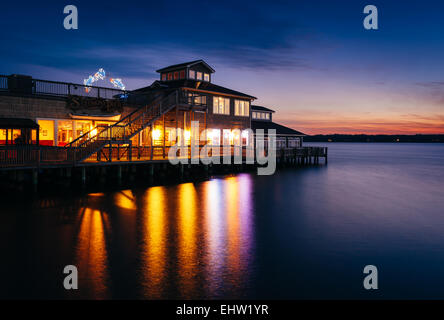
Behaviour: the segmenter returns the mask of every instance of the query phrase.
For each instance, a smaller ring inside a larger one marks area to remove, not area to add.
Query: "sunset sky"
[[[97,1],[35,1],[29,4],[22,1],[3,2],[0,14],[0,36],[3,44],[0,53],[0,74],[18,73],[31,75],[36,78],[80,83],[101,66],[114,77],[121,77],[129,90],[148,85],[159,77],[154,70],[169,65],[202,58],[216,70],[212,82],[258,97],[256,103],[276,110],[275,121],[309,134],[326,133],[410,134],[421,133],[444,133],[444,2],[427,0],[419,1],[315,1],[154,1],[127,1],[123,2]],[[63,28],[63,7],[68,4],[75,4],[79,11],[79,29],[68,31]],[[362,22],[364,18],[363,9],[367,4],[376,5],[379,11],[379,30],[364,30]]]

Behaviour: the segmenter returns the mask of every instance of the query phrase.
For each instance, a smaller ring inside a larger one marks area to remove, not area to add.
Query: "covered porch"
[[[39,145],[39,137],[38,132],[39,128],[38,124],[34,121],[30,119],[20,118],[0,118],[0,145]]]

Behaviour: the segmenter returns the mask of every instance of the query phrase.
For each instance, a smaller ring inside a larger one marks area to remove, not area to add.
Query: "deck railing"
[[[33,146],[25,146],[13,145],[13,146],[0,146],[0,168],[23,167],[33,167],[61,165],[74,165],[73,158],[73,150],[61,147]],[[156,160],[168,160],[168,156],[171,146],[135,146],[125,145],[117,146],[108,144],[97,153],[90,155],[84,162],[104,163],[108,162],[129,161],[134,162]],[[296,157],[302,158],[313,157],[327,157],[327,147],[302,147],[300,148],[285,148],[276,150],[276,156],[279,158],[285,157],[289,158]],[[229,155],[230,156],[241,156],[245,159],[247,152],[247,147],[233,146],[217,146],[217,147],[205,146],[209,149],[207,153],[209,157]],[[191,146],[186,146],[188,158],[192,158]],[[198,147],[199,153],[195,158],[199,158],[204,145]],[[253,154],[256,158],[256,152],[250,149],[248,155]],[[267,155],[268,151],[265,147],[263,156]],[[178,158],[182,158],[179,153]]]
[[[24,95],[37,95],[61,97],[66,97],[72,95],[95,98],[110,99],[121,96],[125,97],[128,92],[118,89],[94,86],[88,87],[83,84],[76,84],[72,83],[35,79],[27,77],[0,75],[0,93],[6,93]]]
[[[66,151],[59,147],[52,147],[31,145],[29,146],[0,146],[0,168],[15,167],[37,167],[41,165],[66,164],[68,157]]]

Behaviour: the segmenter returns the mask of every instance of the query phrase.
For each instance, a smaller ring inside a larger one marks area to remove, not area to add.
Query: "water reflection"
[[[143,215],[143,224],[144,238],[142,251],[143,263],[142,272],[144,297],[153,298],[162,298],[165,278],[166,248],[166,193],[164,187],[154,187],[147,190],[145,197],[146,206]]]
[[[226,225],[223,217],[224,211],[223,200],[221,197],[223,185],[223,181],[218,179],[206,182],[204,186],[205,202],[205,237],[207,241],[205,248],[205,271],[206,275],[205,280],[205,287],[209,296],[214,296],[222,286],[222,278],[224,263],[225,249],[224,242],[226,238],[223,232]]]
[[[239,190],[236,178],[231,177],[226,180],[226,187],[225,200],[227,204],[226,218],[227,224],[227,262],[229,270],[231,274],[230,285],[233,286],[237,286],[241,280],[240,275],[241,264],[240,247],[241,236],[239,226],[239,209],[238,194]]]
[[[227,221],[228,247],[228,266],[231,273],[230,281],[233,287],[230,291],[235,292],[244,290],[249,279],[248,275],[250,271],[249,265],[251,262],[253,254],[252,252],[252,210],[251,187],[251,177],[247,175],[236,176],[238,177],[227,178],[226,183],[227,192],[225,200],[228,204]]]
[[[88,297],[101,298],[108,296],[122,296],[121,292],[112,293],[111,287],[128,289],[121,277],[128,277],[128,282],[135,273],[137,296],[150,299],[165,298],[185,298],[222,297],[228,292],[234,297],[241,296],[249,277],[249,262],[252,256],[251,181],[248,175],[208,181],[199,184],[187,183],[169,187],[152,187],[143,192],[132,190],[125,190],[111,194],[90,194],[80,216],[80,227],[77,239],[77,261],[81,278],[89,284],[87,293]]]
[[[137,208],[135,203],[135,199],[131,191],[132,190],[123,190],[121,191],[116,193],[114,197],[114,199],[115,205],[121,208],[130,210],[134,210]]]
[[[444,145],[384,144],[332,144],[329,150],[332,162],[327,167],[282,170],[271,176],[240,175],[198,183],[82,196],[38,197],[36,204],[9,198],[4,201],[0,231],[3,245],[1,274],[6,275],[0,288],[0,297],[5,298],[157,298],[238,298],[314,299],[369,298],[355,277],[365,264],[372,263],[384,269],[385,283],[381,298],[398,299],[429,299],[443,298],[444,277],[441,270],[444,263],[444,216],[441,211],[444,206]],[[64,291],[57,275],[61,276],[61,269],[68,264],[78,265],[81,279],[79,290]]]
[[[240,292],[245,289],[246,283],[249,279],[249,271],[248,266],[252,256],[252,226],[251,212],[252,206],[250,184],[250,176],[246,175],[235,176],[221,180],[215,180],[205,183],[206,206],[205,215],[205,239],[206,245],[205,274],[207,292],[208,296],[226,296],[226,292],[230,292],[235,297],[240,296]]]
[[[86,288],[82,291],[86,293],[88,297],[96,299],[108,298],[108,262],[107,264],[108,255],[105,240],[105,227],[108,223],[107,218],[101,211],[89,208],[83,208],[80,217],[80,227],[78,235],[78,241],[76,255],[76,264],[79,274],[79,283],[86,284]]]
[[[192,183],[187,183],[179,186],[178,192],[179,212],[177,212],[178,218],[178,229],[179,235],[178,242],[178,265],[179,291],[182,298],[189,298],[192,294],[196,287],[195,278],[198,271],[197,250],[197,211],[197,197],[195,188]]]

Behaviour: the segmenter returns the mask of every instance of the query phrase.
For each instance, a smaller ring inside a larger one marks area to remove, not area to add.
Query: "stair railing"
[[[119,140],[123,141],[131,139],[136,134],[145,128],[150,123],[172,108],[179,103],[179,96],[177,90],[164,97],[159,97],[150,104],[135,110],[114,124],[99,130],[99,127],[96,127],[70,143],[69,148],[75,150],[68,152],[72,161],[80,161],[101,148],[108,143]],[[96,130],[95,134],[92,133]]]

